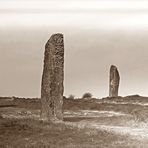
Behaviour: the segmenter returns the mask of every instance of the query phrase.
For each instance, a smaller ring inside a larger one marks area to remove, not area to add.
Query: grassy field
[[[139,148],[139,146],[144,146],[147,144],[146,141],[144,143],[140,143],[140,141],[132,139],[130,136],[117,134],[103,130],[98,130],[86,127],[78,127],[70,124],[60,123],[53,124],[49,123],[42,123],[41,121],[22,119],[1,119],[0,134],[0,147],[6,147],[21,148],[25,147],[29,148],[33,147],[38,148],[46,147],[53,148],[102,148],[107,147],[111,148],[118,147],[118,148],[129,147]]]
[[[0,148],[148,148],[148,109],[146,97],[144,99],[139,96],[132,96],[124,101],[124,97],[118,99],[113,97],[111,100],[107,98],[100,100],[95,99],[87,100],[72,100],[64,99],[64,103],[63,107],[64,113],[64,122],[51,123],[40,121],[40,99],[9,99],[4,98],[0,99]]]

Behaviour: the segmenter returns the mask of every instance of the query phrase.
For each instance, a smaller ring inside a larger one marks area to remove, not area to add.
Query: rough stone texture
[[[57,34],[53,34],[48,41],[45,46],[44,61],[44,66],[42,78],[41,91],[41,105],[42,103],[41,110],[41,119],[44,120],[62,120],[63,118],[63,113],[62,109],[63,103],[63,94],[64,88],[63,84],[64,74],[64,46],[63,35],[59,33]]]
[[[117,67],[113,65],[111,65],[110,70],[110,76],[109,91],[109,97],[117,97],[118,96],[118,92],[120,79],[119,73]]]

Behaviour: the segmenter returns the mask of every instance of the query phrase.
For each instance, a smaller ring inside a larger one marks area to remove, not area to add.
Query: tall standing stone
[[[111,65],[110,70],[110,76],[109,91],[109,97],[117,97],[118,96],[118,92],[120,79],[119,73],[117,67],[113,65]]]
[[[44,61],[44,65],[42,78],[41,91],[41,119],[46,120],[53,120],[51,121],[58,120],[62,120],[63,118],[62,105],[63,107],[63,94],[64,88],[63,84],[64,76],[64,46],[63,35],[59,33],[57,34],[53,34],[48,41],[45,46]]]

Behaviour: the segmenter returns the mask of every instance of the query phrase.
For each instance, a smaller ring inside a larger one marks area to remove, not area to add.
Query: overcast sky
[[[140,0],[60,0],[0,0],[0,85],[0,96],[40,97],[40,88],[43,62],[44,46],[47,40],[50,38],[51,34],[59,32],[64,34],[65,50],[65,77],[64,81],[65,89],[65,95],[73,94],[78,97],[82,96],[84,92],[91,92],[96,97],[103,97],[108,96],[109,69],[112,64],[117,66],[120,74],[121,80],[119,91],[119,95],[127,95],[138,94],[148,96],[148,31],[148,1]]]

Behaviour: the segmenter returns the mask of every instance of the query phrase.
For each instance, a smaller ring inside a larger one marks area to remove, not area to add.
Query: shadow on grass
[[[67,122],[65,121],[70,122],[79,122],[83,120],[93,120],[97,118],[94,117],[64,117],[63,121]]]
[[[16,107],[18,105],[0,105],[0,108],[9,107]]]

